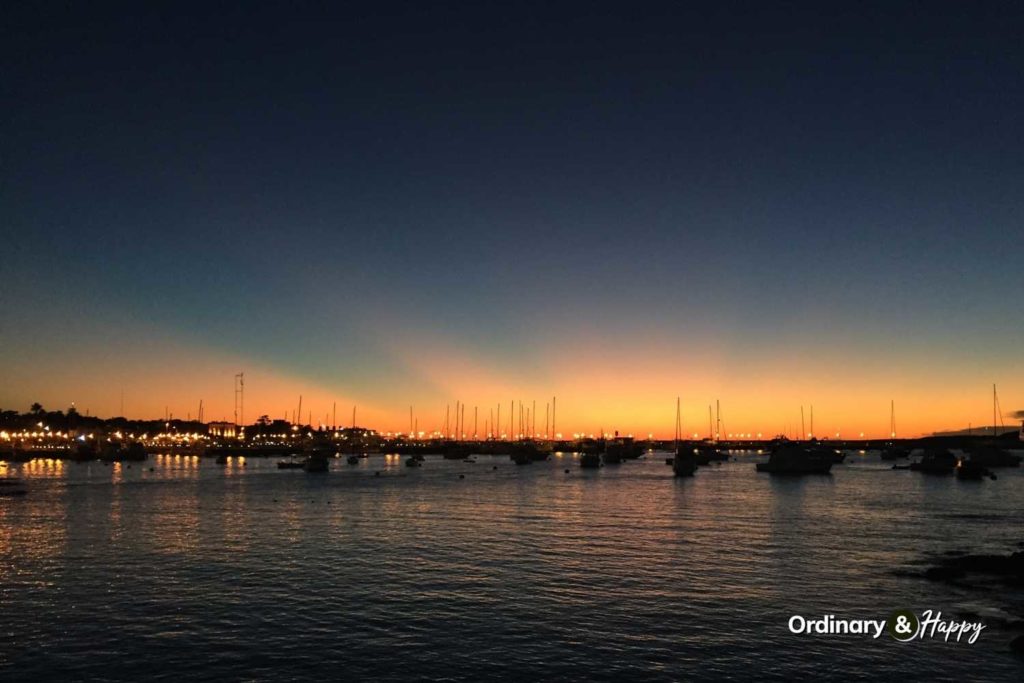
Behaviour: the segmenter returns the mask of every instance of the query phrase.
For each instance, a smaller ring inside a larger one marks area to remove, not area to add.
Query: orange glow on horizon
[[[73,401],[80,412],[108,418],[119,414],[122,388],[127,416],[157,420],[168,410],[177,419],[195,418],[202,398],[206,421],[233,420],[233,375],[245,370],[245,421],[252,424],[259,415],[290,420],[302,395],[302,423],[330,425],[336,410],[338,427],[350,425],[353,405],[357,406],[356,424],[383,432],[408,433],[410,404],[421,433],[442,430],[448,405],[453,429],[455,401],[465,404],[465,434],[473,435],[473,408],[478,407],[477,432],[509,433],[510,402],[522,401],[525,410],[536,401],[535,432],[544,435],[547,404],[557,395],[557,431],[565,435],[603,431],[673,437],[676,395],[681,397],[684,434],[709,435],[708,406],[721,400],[722,434],[800,434],[800,408],[805,410],[804,430],[810,431],[810,406],[814,405],[814,432],[823,437],[888,438],[890,400],[895,400],[898,437],[910,437],[946,430],[992,426],[991,381],[998,382],[1004,413],[1023,406],[1024,368],[993,363],[993,367],[946,364],[940,376],[931,358],[896,358],[884,363],[878,356],[858,356],[847,349],[802,356],[768,351],[736,360],[709,340],[685,344],[653,333],[650,338],[574,336],[547,342],[520,364],[510,364],[508,352],[483,350],[436,333],[402,329],[398,325],[381,343],[395,363],[371,386],[333,386],[329,382],[286,372],[256,360],[139,333],[131,348],[116,352],[100,350],[13,366],[0,395],[0,407],[24,411],[36,400],[49,409],[66,409]],[[500,429],[489,423],[501,404]],[[1019,424],[1007,416],[1007,430]]]

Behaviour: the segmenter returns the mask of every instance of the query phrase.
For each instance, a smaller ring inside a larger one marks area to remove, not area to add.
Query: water
[[[232,461],[227,467],[193,457],[155,456],[132,467],[38,461],[5,469],[29,481],[28,497],[0,501],[0,680],[70,679],[287,678],[480,680],[484,679],[653,680],[828,676],[1022,680],[1024,663],[1007,650],[1014,633],[993,624],[1024,613],[1023,594],[956,589],[899,573],[924,568],[928,558],[951,550],[1008,553],[1024,538],[1024,470],[1000,470],[999,480],[973,483],[890,470],[874,456],[854,455],[831,476],[783,479],[754,472],[753,457],[701,470],[693,480],[674,480],[660,453],[597,471],[580,470],[571,454],[519,468],[506,458],[480,456],[476,464],[429,459],[423,469],[407,469],[398,457],[372,456],[354,467],[336,460],[327,476],[276,470],[275,460]],[[888,637],[793,635],[786,628],[790,615],[883,619],[897,608],[942,610],[944,616],[974,617],[990,623],[975,645],[927,641],[901,644]]]

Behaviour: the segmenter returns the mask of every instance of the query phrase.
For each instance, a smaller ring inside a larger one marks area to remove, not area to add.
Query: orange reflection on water
[[[65,464],[63,460],[47,458],[35,458],[30,461],[21,465],[20,470],[11,472],[11,476],[19,475],[27,479],[38,478],[52,478],[63,477],[65,470]]]

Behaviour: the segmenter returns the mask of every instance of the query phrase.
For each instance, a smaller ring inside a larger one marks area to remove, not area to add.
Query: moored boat
[[[532,464],[534,460],[530,453],[522,450],[513,450],[510,454],[510,459],[517,465],[525,465]]]
[[[986,467],[970,459],[960,459],[956,468],[956,475],[958,479],[965,480],[980,481],[987,477],[995,478],[992,472]]]
[[[602,459],[605,464],[618,464],[626,460],[635,459],[639,457],[642,453],[642,449],[640,445],[636,443],[632,437],[620,437],[616,431],[615,438],[606,441],[603,454]]]
[[[706,440],[693,445],[692,449],[696,464],[700,466],[706,466],[713,462],[723,462],[728,461],[729,455],[723,451],[712,441]]]
[[[926,474],[943,475],[953,474],[958,462],[958,460],[952,452],[944,449],[930,449],[925,451],[919,461],[911,463],[909,468],[913,471],[918,471]]]
[[[526,464],[517,462],[521,459],[528,460],[532,462],[539,461],[543,461],[549,459],[549,452],[534,440],[522,440],[514,443],[510,445],[510,458],[518,464]]]
[[[891,461],[908,458],[911,452],[910,449],[897,447],[890,447],[882,450],[880,456],[883,461]]]
[[[696,449],[685,446],[680,443],[682,432],[681,408],[680,399],[677,397],[674,446],[674,455],[671,461],[674,477],[692,477],[697,469],[697,460],[695,456]]]
[[[819,474],[829,474],[834,461],[830,454],[827,450],[815,447],[810,447],[794,442],[786,442],[778,445],[771,453],[767,462],[757,464],[755,469],[759,472],[790,475]]]
[[[303,465],[304,472],[313,473],[325,473],[329,471],[329,465],[330,457],[321,452],[314,452],[307,456]]]
[[[674,476],[679,477],[693,476],[697,468],[697,463],[693,449],[681,445],[676,451],[672,464],[673,472]]]

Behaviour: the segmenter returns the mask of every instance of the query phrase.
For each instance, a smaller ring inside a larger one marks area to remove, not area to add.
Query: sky
[[[5,7],[0,44],[3,129],[0,146],[0,408],[24,410],[33,402],[105,415],[194,417],[203,399],[207,419],[233,418],[233,375],[246,373],[246,419],[289,416],[302,394],[305,417],[321,423],[335,412],[381,430],[408,430],[410,405],[421,431],[440,427],[447,405],[479,406],[479,432],[495,406],[519,399],[539,412],[557,395],[559,433],[611,431],[673,435],[676,396],[682,399],[684,431],[706,434],[708,405],[720,400],[725,432],[794,433],[813,404],[819,433],[886,435],[893,400],[901,436],[991,423],[994,382],[1005,414],[1024,408],[1024,263],[1020,257],[1024,226],[1024,7],[1019,3],[561,3],[38,3]]]

